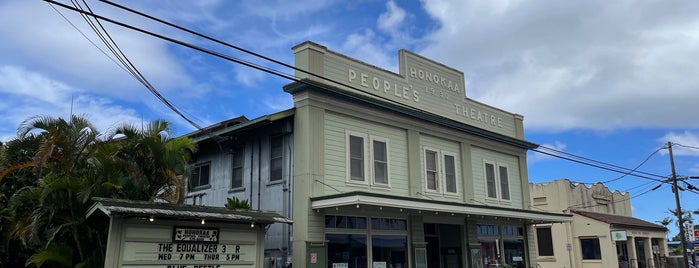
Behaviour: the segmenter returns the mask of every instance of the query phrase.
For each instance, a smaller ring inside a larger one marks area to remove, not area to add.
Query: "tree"
[[[191,153],[196,150],[196,143],[188,137],[170,138],[172,134],[169,123],[161,120],[156,120],[140,129],[128,124],[117,126],[112,135],[112,139],[117,141],[120,147],[116,157],[122,165],[128,176],[126,181],[122,181],[122,185],[131,189],[129,197],[133,199],[154,201],[158,199],[167,201],[171,203],[180,204],[184,202],[185,192],[185,182],[180,175],[187,173]]]
[[[105,251],[108,225],[104,222],[86,221],[84,214],[91,205],[93,197],[105,197],[141,200],[164,200],[175,203],[182,203],[184,199],[184,181],[177,175],[186,174],[189,158],[196,144],[187,137],[171,139],[169,124],[158,119],[142,130],[126,125],[119,126],[107,135],[103,135],[83,116],[74,115],[68,120],[46,116],[36,116],[28,118],[19,126],[17,140],[10,141],[7,145],[17,143],[17,147],[3,146],[0,165],[0,191],[10,186],[6,184],[21,179],[26,183],[11,191],[3,191],[8,199],[0,211],[0,219],[6,220],[0,228],[7,226],[7,238],[20,242],[22,250],[27,258],[25,265],[61,267],[89,267],[102,265]]]

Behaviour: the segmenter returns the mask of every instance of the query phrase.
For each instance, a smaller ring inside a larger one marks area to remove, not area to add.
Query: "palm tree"
[[[33,168],[36,181],[31,185],[22,188],[15,193],[8,204],[14,213],[15,224],[13,232],[13,236],[20,240],[26,247],[41,251],[55,248],[52,244],[56,241],[62,241],[79,253],[76,262],[84,262],[87,258],[85,249],[99,244],[92,243],[90,225],[86,223],[83,215],[89,206],[90,186],[95,184],[95,178],[88,175],[93,163],[92,156],[102,143],[97,130],[89,121],[82,116],[72,115],[69,121],[59,118],[44,116],[35,116],[23,121],[18,130],[18,138],[23,139],[35,136],[41,140],[32,160],[7,167],[1,174],[6,175],[8,170]]]
[[[84,214],[91,204],[91,197],[109,197],[139,200],[164,200],[174,203],[184,203],[184,183],[178,175],[186,173],[190,155],[195,149],[195,143],[187,137],[171,139],[169,123],[158,120],[149,124],[142,130],[129,125],[122,125],[106,136],[102,136],[90,122],[82,116],[73,116],[68,120],[44,116],[34,116],[24,121],[18,129],[18,139],[37,139],[29,157],[17,158],[12,162],[0,162],[0,186],[5,185],[3,179],[22,174],[31,178],[26,186],[16,190],[6,204],[11,226],[11,237],[20,241],[26,251],[33,255],[27,259],[27,265],[33,264],[39,266],[48,262],[55,266],[70,267],[74,265],[89,266],[101,263],[106,245],[107,225],[84,220]],[[3,159],[8,158],[5,151]]]
[[[119,143],[120,149],[116,156],[123,166],[129,180],[123,182],[122,186],[131,188],[131,199],[147,200],[151,201],[162,200],[172,203],[179,204],[184,203],[185,191],[185,183],[181,175],[188,174],[187,170],[191,154],[196,150],[196,143],[188,137],[171,138],[171,129],[167,121],[157,120],[147,124],[144,128],[140,129],[128,124],[124,124],[116,127],[111,137]]]

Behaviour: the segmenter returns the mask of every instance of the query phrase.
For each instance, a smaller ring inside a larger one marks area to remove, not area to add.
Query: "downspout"
[[[262,181],[261,176],[261,155],[262,157],[261,148],[262,150],[261,143],[261,139],[258,135],[257,140],[258,138],[258,190],[257,195],[258,199],[257,204],[257,210],[260,210],[260,194]]]
[[[250,194],[249,192],[250,198],[249,196],[250,207],[252,207],[253,195],[253,180],[254,160],[254,150],[255,148],[253,143],[251,143],[250,162],[250,184],[249,188]]]

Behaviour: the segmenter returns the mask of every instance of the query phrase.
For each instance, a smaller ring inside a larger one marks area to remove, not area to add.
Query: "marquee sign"
[[[351,92],[364,94],[384,102],[396,103],[463,123],[511,137],[523,139],[520,128],[522,117],[482,103],[466,98],[466,91],[464,75],[459,71],[405,50],[399,50],[399,70],[398,74],[361,62],[331,51],[324,47],[311,42],[306,42],[295,47],[294,51],[296,55],[296,67],[310,71],[328,79],[326,80],[300,72],[295,73],[298,78],[305,78],[318,81]],[[328,81],[338,81],[340,85]]]

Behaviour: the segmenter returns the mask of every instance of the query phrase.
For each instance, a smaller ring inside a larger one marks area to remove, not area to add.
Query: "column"
[[[637,255],[638,255],[636,251],[635,237],[629,236],[627,236],[627,242],[626,240],[628,255],[628,260],[630,267],[639,267],[638,264]]]
[[[644,247],[643,249],[645,253],[646,259],[646,264],[649,268],[651,264],[655,266],[655,256],[653,255],[652,248],[652,242],[650,237],[644,237],[646,238],[641,238],[644,242]]]

